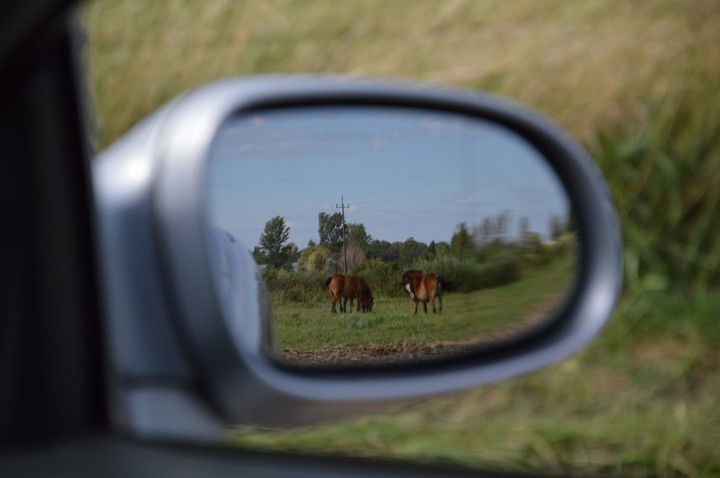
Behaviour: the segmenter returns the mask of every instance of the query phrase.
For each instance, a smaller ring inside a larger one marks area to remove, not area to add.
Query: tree
[[[436,243],[435,247],[437,256],[443,256],[450,255],[451,247],[449,243],[445,241],[441,241],[437,243]]]
[[[472,252],[474,248],[473,239],[467,227],[466,223],[463,222],[458,225],[456,230],[451,239],[451,249],[456,256],[461,259],[467,258]]]
[[[431,260],[437,257],[437,246],[434,240],[428,245],[428,247],[425,253],[425,258],[429,260]]]
[[[550,218],[549,222],[550,238],[554,240],[560,237],[567,229],[567,225],[562,217],[557,215],[555,215]]]
[[[261,258],[268,266],[279,268],[290,265],[292,261],[293,247],[296,254],[297,248],[293,245],[285,244],[289,237],[289,227],[285,225],[284,217],[276,216],[266,222],[264,230],[260,237],[258,246],[254,249],[253,254],[259,263]]]
[[[420,257],[424,254],[427,249],[427,245],[421,242],[416,241],[414,238],[411,237],[401,244],[400,249],[400,262],[405,265],[410,265],[416,259]]]
[[[500,243],[504,242],[510,220],[509,211],[502,211],[496,218],[486,217],[483,220],[482,224],[473,226],[472,235],[474,238],[476,244],[483,246],[492,243]]]
[[[529,238],[531,233],[529,225],[529,219],[526,217],[521,217],[519,224],[519,231],[521,242],[525,242],[527,238]]]
[[[378,259],[384,262],[394,262],[398,260],[400,256],[400,250],[401,242],[396,242],[392,243],[382,240],[373,240],[368,244],[367,254],[369,259]]]
[[[364,224],[360,224],[352,223],[347,225],[346,236],[346,240],[348,247],[353,247],[358,248],[364,252],[367,250],[372,238],[366,231]]]
[[[299,258],[299,250],[296,244],[291,242],[282,247],[281,254],[283,258],[283,266],[292,267],[293,263],[297,262]]]
[[[497,216],[496,223],[496,228],[497,234],[496,241],[504,242],[510,218],[508,211],[503,211]]]
[[[476,242],[481,246],[489,244],[493,240],[494,234],[494,223],[490,217],[485,217],[482,222],[481,226],[473,225],[473,236]]]
[[[338,252],[342,249],[343,233],[342,235],[343,218],[341,213],[328,214],[324,212],[320,212],[318,217],[319,229],[318,227],[319,239],[320,239],[319,244],[326,246],[333,252]]]
[[[252,255],[254,259],[257,264],[267,264],[267,255],[264,250],[262,250],[259,246],[255,246],[253,250],[252,251]]]

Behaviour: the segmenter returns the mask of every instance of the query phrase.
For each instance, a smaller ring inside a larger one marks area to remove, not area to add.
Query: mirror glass
[[[270,295],[272,308],[272,359],[288,367],[368,367],[424,362],[460,355],[516,340],[551,321],[574,290],[579,249],[570,204],[564,188],[544,158],[522,137],[494,123],[457,114],[417,109],[363,106],[273,109],[240,115],[224,123],[212,145],[207,176],[208,226],[222,229],[253,255]]]

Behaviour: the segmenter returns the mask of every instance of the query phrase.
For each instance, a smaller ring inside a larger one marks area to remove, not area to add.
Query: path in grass
[[[409,361],[429,355],[456,353],[513,337],[536,326],[553,313],[564,301],[572,286],[574,267],[571,256],[567,255],[529,273],[521,280],[507,286],[467,293],[447,293],[444,297],[444,308],[442,314],[420,313],[414,316],[409,298],[376,298],[373,313],[330,314],[330,299],[321,303],[295,303],[273,304],[278,325],[277,332],[285,360],[294,364],[311,365],[320,362],[355,362],[362,358],[363,363],[389,356],[395,360],[404,354]]]

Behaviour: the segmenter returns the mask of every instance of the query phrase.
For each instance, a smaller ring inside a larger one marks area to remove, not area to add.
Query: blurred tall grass
[[[687,92],[663,98],[652,104],[652,116],[649,122],[642,124],[616,125],[600,130],[594,152],[607,177],[622,222],[625,245],[626,280],[629,286],[636,289],[699,288],[718,285],[720,281],[720,93],[718,76],[699,91]]]
[[[626,250],[626,285],[633,290],[686,289],[719,285],[720,223],[717,219],[720,182],[720,3],[714,0],[655,1],[587,0],[572,2],[562,0],[470,1],[361,0],[183,1],[99,0],[89,3],[80,14],[88,27],[90,80],[96,106],[101,146],[107,145],[164,102],[194,86],[226,76],[265,73],[326,72],[409,78],[487,90],[520,101],[546,114],[567,129],[591,151],[607,179],[621,216]]]

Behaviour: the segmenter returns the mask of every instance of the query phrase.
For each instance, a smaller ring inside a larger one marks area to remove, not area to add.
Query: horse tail
[[[325,287],[328,288],[332,280],[332,276],[331,276],[327,278],[325,282]]]
[[[457,288],[454,283],[451,282],[444,279],[439,276],[437,278],[439,283],[443,290],[443,291],[452,292],[457,290]]]

